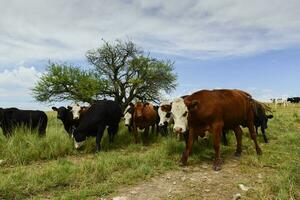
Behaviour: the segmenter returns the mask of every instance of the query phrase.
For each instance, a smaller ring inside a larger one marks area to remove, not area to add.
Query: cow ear
[[[267,115],[268,120],[269,119],[272,119],[273,117],[273,115]]]
[[[196,108],[197,108],[198,102],[197,100],[193,100],[192,102],[187,103],[188,110],[192,110]]]
[[[71,106],[67,106],[67,109],[72,110],[72,107]]]
[[[52,110],[57,111],[59,110],[55,107],[52,107]]]

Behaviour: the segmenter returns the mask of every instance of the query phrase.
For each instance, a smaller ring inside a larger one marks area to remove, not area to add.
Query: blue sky
[[[300,96],[299,82],[300,70],[300,22],[299,18],[300,2],[296,0],[241,1],[237,0],[165,1],[140,1],[136,0],[116,1],[75,1],[61,0],[45,1],[31,0],[25,1],[13,0],[8,2],[0,1],[0,107],[8,107],[13,106],[29,109],[49,109],[49,105],[37,103],[31,98],[30,89],[43,73],[48,60],[65,62],[65,61],[78,65],[86,66],[84,55],[87,50],[101,46],[102,38],[108,41],[113,41],[117,39],[132,39],[136,44],[155,57],[175,61],[175,69],[178,76],[178,89],[165,98],[171,98],[202,89],[225,88],[236,88],[248,91],[256,98],[264,101],[274,97]]]

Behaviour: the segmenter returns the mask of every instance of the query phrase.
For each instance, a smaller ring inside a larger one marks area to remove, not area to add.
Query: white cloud
[[[62,60],[82,58],[87,50],[97,46],[101,42],[101,38],[108,40],[113,40],[117,38],[132,38],[145,49],[154,52],[201,58],[236,55],[244,55],[262,52],[267,50],[283,48],[294,45],[299,45],[300,39],[300,23],[299,16],[300,0],[289,0],[285,1],[277,0],[262,1],[258,0],[248,1],[229,0],[219,1],[215,0],[197,1],[149,1],[130,0],[122,1],[97,0],[79,1],[57,0],[50,1],[30,0],[24,1],[20,0],[0,1],[1,12],[0,17],[0,56],[0,66],[6,63],[39,59],[58,59]]]

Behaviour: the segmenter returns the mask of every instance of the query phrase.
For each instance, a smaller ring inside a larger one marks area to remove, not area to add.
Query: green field
[[[98,199],[114,192],[119,188],[128,185],[133,185],[171,170],[177,170],[181,169],[178,163],[184,148],[184,141],[178,141],[175,137],[162,137],[151,134],[150,145],[133,144],[133,138],[122,125],[113,145],[109,144],[106,134],[102,141],[103,152],[95,154],[95,138],[90,138],[82,149],[77,151],[73,147],[73,141],[64,130],[61,122],[56,119],[54,112],[48,114],[49,119],[46,137],[41,138],[20,129],[16,131],[13,137],[6,139],[0,131],[0,157],[3,161],[0,165],[0,199]],[[244,130],[243,143],[243,153],[239,161],[239,167],[244,173],[252,174],[258,171],[264,171],[268,174],[259,188],[246,193],[246,198],[251,199],[300,199],[300,106],[291,105],[287,108],[280,107],[274,110],[274,118],[270,121],[267,133],[270,140],[270,144],[264,144],[261,133],[258,138],[263,152],[263,156],[257,156],[252,142],[249,138],[248,132]],[[201,140],[195,143],[193,153],[189,159],[189,166],[196,166],[202,163],[206,163],[211,167],[214,155],[212,146]],[[222,146],[222,155],[225,159],[233,155],[235,148],[235,141],[233,134],[229,134],[230,145],[226,147]]]

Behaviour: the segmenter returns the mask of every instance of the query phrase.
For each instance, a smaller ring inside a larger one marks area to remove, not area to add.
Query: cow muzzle
[[[83,146],[85,141],[80,142],[76,142],[74,139],[74,145],[75,149],[78,149]]]
[[[174,126],[173,131],[177,134],[183,133],[183,129],[180,127],[175,127]]]

